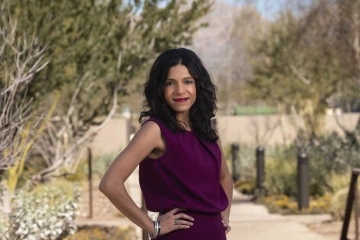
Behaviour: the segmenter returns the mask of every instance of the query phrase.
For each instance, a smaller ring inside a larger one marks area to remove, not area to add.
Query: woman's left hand
[[[223,216],[222,214],[222,221],[223,225],[225,228],[225,233],[227,234],[231,229],[230,225],[229,227],[229,222],[230,222],[228,217],[227,216]]]

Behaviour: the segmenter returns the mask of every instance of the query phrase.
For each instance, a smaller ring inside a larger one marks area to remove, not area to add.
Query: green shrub
[[[76,173],[70,174],[65,176],[65,179],[72,182],[80,182],[85,181],[88,177],[88,163],[87,158],[84,158],[79,164],[76,169],[75,172]],[[66,169],[65,171],[67,171]]]
[[[10,228],[6,236],[9,239],[16,239],[21,240],[25,239],[30,240],[47,240],[58,239],[64,236],[75,233],[76,229],[74,220],[77,215],[77,211],[79,207],[80,190],[79,186],[75,185],[64,180],[59,179],[36,187],[30,192],[23,188],[18,190],[12,203],[13,209],[9,217],[2,212],[0,212],[0,219],[8,219],[8,221],[0,225],[0,232],[5,232]]]
[[[293,159],[285,159],[281,157],[276,158],[278,159],[272,159],[266,158],[266,164],[265,187],[268,193],[274,195],[284,195],[291,196],[295,197],[297,195],[296,174],[297,176],[296,163]]]
[[[93,174],[97,176],[102,177],[108,168],[115,158],[120,152],[121,150],[110,153],[94,157],[93,162]]]
[[[63,199],[72,199],[78,196],[79,187],[78,183],[74,183],[61,178],[57,178],[59,179],[53,179],[43,184],[40,184],[34,187],[31,191],[32,192],[26,193],[35,196],[39,196],[43,195],[47,193],[48,193],[53,195],[55,201],[57,197],[61,197]]]
[[[349,187],[347,187],[336,192],[333,196],[331,200],[330,211],[330,213],[334,219],[339,220],[343,220],[344,218],[346,205],[347,203],[347,199],[348,195]],[[357,204],[360,209],[360,203],[358,200]],[[352,217],[354,217],[354,215],[356,214],[352,213]],[[353,210],[354,212],[354,207]]]
[[[349,188],[351,175],[351,171],[348,171],[348,174],[339,174],[333,173],[328,175],[330,176],[329,182],[331,187],[333,191],[333,193],[335,193],[342,189],[347,188]]]
[[[307,152],[309,157],[310,195],[317,198],[330,194],[332,194],[338,190],[348,186],[350,179],[349,168],[356,166],[357,159],[360,155],[355,144],[346,139],[341,139],[337,134],[333,133],[323,137],[306,136],[299,132],[299,138],[297,143],[290,146],[278,145],[265,148],[265,186],[267,194],[278,195],[286,195],[295,198],[297,197],[297,153],[301,151]],[[256,182],[256,170],[255,145],[240,145],[239,160],[236,164],[236,170],[240,177],[235,185],[241,192],[253,194]],[[231,144],[223,148],[229,164],[231,165]]]
[[[334,219],[339,220],[343,220],[344,216],[345,209],[347,198],[348,190],[349,189],[345,188],[344,189],[337,191],[332,198],[331,202],[330,211],[331,214]]]
[[[252,185],[256,184],[255,183],[256,170],[255,165],[255,147],[246,145],[240,145],[240,149],[238,157],[239,161],[235,163],[235,171],[238,175],[239,176],[238,183]],[[229,170],[232,172],[232,151],[231,153],[232,148],[231,144],[230,144],[223,146],[223,152],[229,166]]]
[[[312,195],[316,194],[321,195],[327,192],[332,192],[336,191],[333,187],[329,177],[330,174],[342,175],[347,173],[349,169],[356,167],[360,167],[360,124],[358,124],[355,130],[351,132],[350,131],[346,132],[345,137],[340,136],[339,134],[335,132],[322,136],[318,136],[311,134],[310,135],[303,131],[300,131],[296,140],[293,145],[296,151],[300,151],[307,152],[310,160],[309,162],[312,180],[312,182],[316,188],[312,189]]]
[[[121,151],[117,151],[112,153],[95,156],[92,160],[92,175],[95,177],[102,177],[107,169],[115,158],[119,153]],[[88,166],[88,159],[87,154],[82,161],[80,163],[76,169],[75,173],[67,175],[66,178],[67,180],[75,182],[80,182],[86,180],[88,176],[89,167]]]
[[[296,157],[291,148],[279,145],[265,148],[265,187],[268,193],[275,194],[285,194],[289,196],[296,196]],[[239,161],[237,164],[237,171],[240,177],[238,181],[235,182],[235,186],[240,192],[253,194],[256,187],[256,161],[255,152],[257,146],[253,145],[240,145]],[[231,153],[231,146],[226,148],[230,151],[229,156]]]

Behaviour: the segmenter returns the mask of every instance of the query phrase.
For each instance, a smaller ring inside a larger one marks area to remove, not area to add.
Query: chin
[[[174,112],[175,111],[176,113],[180,113],[187,112],[191,109],[189,108],[172,108]]]

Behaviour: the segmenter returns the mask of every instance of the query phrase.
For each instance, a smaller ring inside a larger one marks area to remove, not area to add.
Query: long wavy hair
[[[185,131],[183,125],[176,119],[176,114],[167,104],[164,97],[164,87],[170,68],[180,64],[185,66],[188,70],[191,76],[195,79],[196,93],[196,100],[190,109],[189,119],[192,130],[198,137],[211,142],[218,140],[218,134],[216,130],[211,127],[211,118],[214,117],[217,109],[216,102],[216,87],[212,82],[209,73],[205,68],[200,58],[191,50],[185,48],[169,49],[159,55],[148,72],[144,90],[145,99],[143,104],[144,108],[149,110],[141,112],[138,122],[142,123],[148,117],[155,117],[163,122],[168,129],[173,133]]]

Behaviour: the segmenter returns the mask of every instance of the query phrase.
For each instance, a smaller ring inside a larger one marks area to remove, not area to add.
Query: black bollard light
[[[239,178],[239,172],[238,174],[236,166],[239,161],[239,144],[235,143],[233,143],[232,146],[232,178],[235,183]]]
[[[301,153],[299,154],[298,154],[297,175],[298,198],[298,208],[300,212],[303,209],[307,209],[309,206],[309,172],[308,161],[308,157],[306,153]]]
[[[260,146],[259,145],[256,149],[256,165],[257,175],[256,182],[256,186],[260,193],[261,194],[263,195],[264,193],[265,187],[264,189],[265,175],[265,151],[264,147]]]

